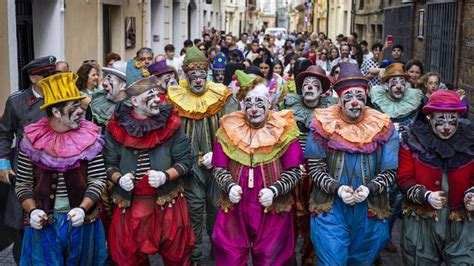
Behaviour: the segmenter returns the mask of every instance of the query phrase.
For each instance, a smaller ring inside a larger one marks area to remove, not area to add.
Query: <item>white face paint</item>
[[[159,92],[155,89],[151,89],[139,95],[131,97],[131,101],[135,112],[138,116],[143,117],[149,117],[158,115],[160,112],[159,108],[160,106],[160,101]]]
[[[116,102],[122,99],[126,98],[126,81],[112,74],[107,74],[105,77],[105,81],[107,85],[103,87],[109,92],[106,96],[106,98],[114,102]]]
[[[192,93],[200,94],[204,92],[207,79],[207,72],[204,70],[191,70],[187,72],[187,76],[189,87]]]
[[[318,100],[322,92],[322,85],[319,79],[315,77],[310,76],[305,78],[302,85],[302,95],[304,98],[305,102],[313,102]]]
[[[168,73],[161,75],[158,79],[158,84],[163,91],[166,91],[169,86],[172,86],[177,84],[176,80],[174,78],[174,73]]]
[[[213,75],[217,83],[223,83],[224,79],[224,77],[225,69],[213,69],[212,72],[213,70]]]
[[[262,126],[266,122],[271,106],[270,95],[268,92],[268,88],[263,84],[257,84],[252,90],[248,92],[246,97],[242,103],[242,107],[245,112],[247,120],[250,123],[251,127],[258,128]]]
[[[459,123],[459,119],[460,115],[456,112],[446,112],[438,111],[430,114],[429,117],[430,123],[432,127],[433,132],[440,138],[444,140],[451,138],[457,130]]]
[[[349,88],[343,92],[339,100],[339,102],[342,108],[343,116],[347,119],[351,121],[356,121],[361,116],[366,103],[367,96],[365,90],[361,88]]]
[[[386,85],[388,89],[388,93],[390,98],[396,101],[400,101],[404,96],[405,91],[406,79],[403,77],[394,77],[389,79],[387,84]]]
[[[52,112],[55,117],[59,119],[59,123],[63,125],[66,129],[72,130],[76,129],[80,127],[80,120],[84,112],[80,106],[80,102],[81,101],[78,100],[74,101],[68,101],[62,109],[62,110],[59,109],[54,107],[52,108]]]

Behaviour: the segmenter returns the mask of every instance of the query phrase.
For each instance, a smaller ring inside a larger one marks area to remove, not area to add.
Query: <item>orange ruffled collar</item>
[[[324,109],[315,109],[315,117],[310,128],[327,141],[327,145],[331,148],[340,149],[352,152],[373,152],[379,144],[386,142],[392,135],[394,128],[389,116],[371,108],[367,107],[364,109],[361,119],[356,123],[350,123],[342,119],[342,108],[338,104]]]
[[[274,147],[282,142],[289,132],[290,132],[297,127],[291,110],[276,111],[278,112],[271,111],[267,121],[263,127],[259,128],[251,128],[248,123],[244,111],[237,111],[222,117],[220,121],[221,127],[225,132],[232,145],[238,148],[248,154],[255,154],[258,149],[258,153],[270,153]]]

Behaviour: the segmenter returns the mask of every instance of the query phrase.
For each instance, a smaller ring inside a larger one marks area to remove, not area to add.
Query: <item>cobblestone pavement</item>
[[[390,253],[386,251],[382,251],[382,265],[391,266],[398,266],[402,265],[399,242],[401,226],[401,220],[399,219],[394,226],[393,231],[393,239],[398,248],[398,253]],[[14,266],[15,264],[13,257],[11,253],[11,246],[0,253],[0,266]],[[209,253],[210,247],[210,243],[209,239],[205,233],[204,241],[205,245],[204,246],[205,250],[204,259],[202,262],[202,265],[208,266],[216,264],[211,258]],[[160,255],[150,256],[151,265],[163,265]],[[301,245],[301,241],[298,241],[298,245]],[[249,265],[253,265],[250,262]]]

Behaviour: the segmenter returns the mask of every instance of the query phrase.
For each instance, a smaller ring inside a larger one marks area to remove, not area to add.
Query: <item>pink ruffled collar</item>
[[[63,133],[59,133],[53,130],[50,126],[47,118],[43,118],[36,123],[28,125],[24,130],[24,135],[31,144],[31,145],[35,150],[42,151],[51,156],[56,157],[71,157],[79,155],[95,143],[100,137],[100,128],[92,122],[82,119],[80,121],[80,128]]]

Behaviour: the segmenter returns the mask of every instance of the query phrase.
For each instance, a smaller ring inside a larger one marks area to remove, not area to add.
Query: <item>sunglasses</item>
[[[334,74],[339,74],[340,72],[339,71],[335,71]]]
[[[207,50],[204,48],[199,48],[199,50],[203,51]]]

